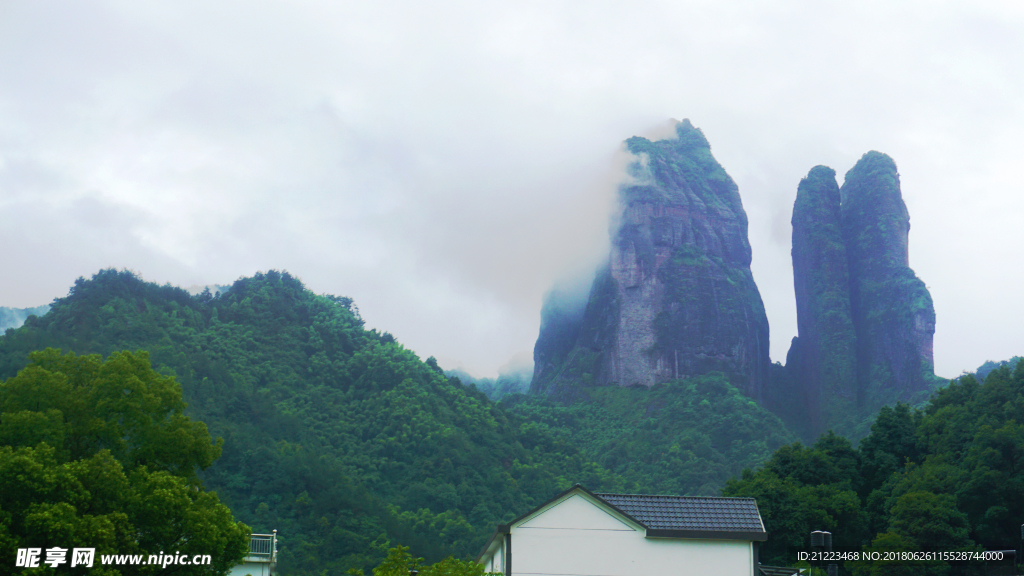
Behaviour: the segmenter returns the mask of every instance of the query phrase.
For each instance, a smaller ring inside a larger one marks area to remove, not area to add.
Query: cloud
[[[135,268],[150,280],[184,285],[222,283],[269,268],[289,269],[316,291],[353,296],[370,324],[391,332],[420,355],[485,376],[534,345],[542,296],[558,278],[586,268],[605,254],[620,142],[683,116],[705,131],[717,159],[738,183],[750,224],[754,272],[772,324],[772,358],[781,359],[796,329],[787,221],[798,182],[814,164],[827,164],[842,174],[867,150],[879,149],[897,160],[912,221],[911,265],[932,289],[938,316],[935,350],[938,372],[948,375],[1021,352],[1019,287],[1024,211],[1017,165],[1022,155],[1024,16],[1017,6],[974,2],[830,4],[794,0],[768,4],[699,1],[585,5],[579,2],[384,2],[143,3],[110,1],[71,6],[50,2],[0,5],[0,213],[5,262],[24,273],[0,286],[0,305],[33,306],[64,294],[75,278],[106,266]]]

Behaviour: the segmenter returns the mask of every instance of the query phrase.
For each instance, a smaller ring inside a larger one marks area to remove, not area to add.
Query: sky
[[[531,358],[544,294],[558,279],[584,274],[606,255],[623,139],[658,132],[670,118],[688,118],[706,134],[715,156],[737,183],[749,220],[753,273],[770,319],[772,360],[784,361],[796,324],[790,249],[790,217],[798,183],[815,164],[829,165],[842,177],[867,150],[884,151],[896,160],[911,220],[910,265],[931,290],[937,317],[934,348],[936,373],[951,378],[984,362],[1024,354],[1024,161],[1024,4],[1019,2],[743,1],[336,1],[0,2],[0,306],[33,307],[65,295],[75,279],[108,267],[132,269],[149,281],[179,285],[222,284],[269,269],[288,270],[315,292],[353,297],[368,326],[388,331],[417,354],[483,377]]]

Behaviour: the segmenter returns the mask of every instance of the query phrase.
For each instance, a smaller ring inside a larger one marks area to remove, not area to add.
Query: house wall
[[[650,576],[655,574],[737,576],[751,576],[754,571],[752,545],[750,541],[646,538],[644,528],[627,521],[581,492],[577,492],[511,527],[512,571],[513,576]]]
[[[499,537],[497,546],[490,549],[481,557],[481,562],[484,566],[484,572],[504,573],[504,538]]]

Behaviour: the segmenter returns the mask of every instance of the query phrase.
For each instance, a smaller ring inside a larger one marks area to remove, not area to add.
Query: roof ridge
[[[640,494],[618,493],[612,493],[594,492],[593,494],[597,496],[631,496],[635,497],[639,496],[646,497],[671,498],[699,498],[729,500],[756,500],[755,498],[749,497],[708,496],[675,495],[655,494]]]

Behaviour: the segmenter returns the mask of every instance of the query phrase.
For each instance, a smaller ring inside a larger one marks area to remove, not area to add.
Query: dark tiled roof
[[[764,532],[755,500],[750,498],[699,497],[681,496],[613,494],[594,494],[643,524],[649,529],[660,530],[713,532]]]

